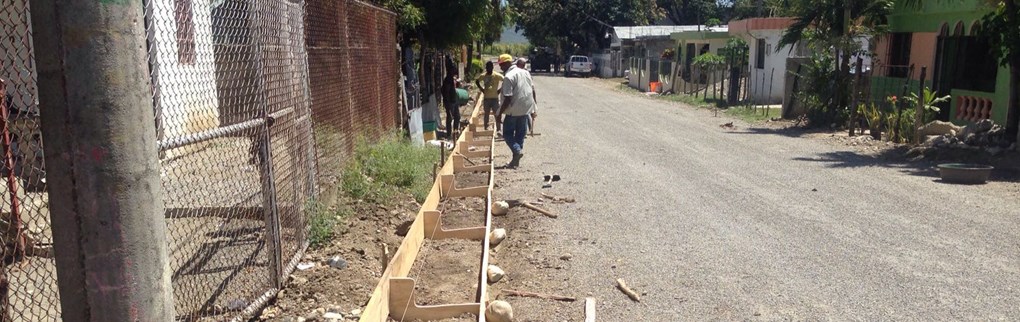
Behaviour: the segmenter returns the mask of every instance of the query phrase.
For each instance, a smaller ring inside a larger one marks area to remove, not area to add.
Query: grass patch
[[[323,247],[339,234],[345,233],[347,226],[343,223],[354,211],[350,205],[350,201],[365,202],[370,204],[391,206],[395,204],[396,197],[403,193],[411,194],[419,203],[424,201],[432,187],[432,167],[440,155],[437,149],[415,146],[399,132],[393,132],[373,142],[363,139],[358,139],[354,151],[354,156],[347,160],[337,160],[340,154],[320,156],[320,160],[336,167],[340,175],[339,186],[324,188],[337,190],[323,191],[321,195],[333,195],[329,192],[338,192],[343,201],[326,204],[319,200],[309,201],[306,210],[308,217],[308,240],[311,248]],[[316,138],[332,138],[323,142],[317,142],[319,147],[331,147],[343,150],[343,144],[335,144],[340,137],[334,133],[326,131],[328,135],[321,135]]]
[[[688,95],[673,94],[669,95],[654,95],[646,96],[655,99],[680,103],[699,108],[705,108],[710,109],[719,107],[721,112],[732,117],[737,118],[749,123],[756,123],[765,121],[774,118],[781,117],[782,113],[781,108],[770,108],[768,116],[764,116],[764,110],[760,108],[754,109],[747,108],[743,105],[739,104],[734,106],[727,107],[724,101],[720,99],[699,97]],[[629,93],[643,95],[641,92],[624,84],[619,84],[619,90]]]
[[[309,246],[313,248],[322,247],[331,240],[337,233],[337,226],[353,213],[349,208],[343,205],[333,206],[327,206],[319,202],[312,201],[307,209],[309,215],[309,227],[308,236]]]
[[[408,192],[419,202],[423,202],[432,186],[432,167],[439,157],[437,149],[416,146],[399,134],[394,133],[385,136],[373,144],[360,139],[355,149],[354,157],[344,170],[341,181],[343,192],[350,197],[387,205],[397,192]]]
[[[738,118],[749,123],[756,123],[766,121],[775,118],[780,118],[782,114],[782,108],[769,108],[767,117],[765,114],[765,110],[762,108],[753,109],[739,106],[726,109],[725,114]]]

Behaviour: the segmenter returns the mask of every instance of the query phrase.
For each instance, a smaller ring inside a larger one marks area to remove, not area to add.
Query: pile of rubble
[[[918,148],[927,149],[947,149],[954,148],[958,149],[979,150],[983,149],[993,156],[998,155],[1006,151],[1016,150],[1016,145],[1010,142],[1005,135],[1005,128],[987,119],[961,127],[948,122],[935,121],[925,125],[920,130],[920,134],[926,136],[925,142]]]

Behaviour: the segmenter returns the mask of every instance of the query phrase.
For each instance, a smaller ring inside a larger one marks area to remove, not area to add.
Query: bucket
[[[425,121],[427,122],[423,122],[423,131],[426,132],[433,132],[437,130],[437,122],[435,121]]]
[[[650,82],[649,85],[649,91],[652,92],[659,92],[659,91],[661,84],[660,82]]]
[[[436,138],[437,122],[433,121],[427,121],[423,123],[423,139],[426,141],[433,140]]]
[[[457,88],[456,91],[458,104],[462,105],[467,104],[470,98],[469,92],[465,89]]]

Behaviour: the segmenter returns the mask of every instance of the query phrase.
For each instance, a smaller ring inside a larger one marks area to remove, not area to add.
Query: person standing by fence
[[[505,74],[501,90],[503,101],[496,115],[497,123],[505,112],[507,117],[503,121],[503,136],[513,155],[512,160],[505,166],[509,168],[516,168],[524,154],[523,150],[524,142],[528,129],[531,114],[535,112],[535,101],[534,90],[531,77],[523,68],[512,68],[514,63],[513,58],[507,54],[499,56],[499,64]]]
[[[447,58],[446,66],[447,70],[446,76],[443,80],[441,90],[446,118],[445,122],[446,128],[446,137],[452,141],[454,138],[454,134],[460,125],[460,106],[457,95],[457,90],[460,86],[458,77],[458,73],[452,62]]]
[[[490,61],[485,64],[486,73],[478,77],[474,82],[484,94],[483,101],[483,106],[485,114],[484,123],[484,129],[488,131],[490,113],[495,114],[500,106],[499,103],[500,87],[504,77],[500,72],[494,72],[494,63]],[[501,130],[497,121],[497,131]]]

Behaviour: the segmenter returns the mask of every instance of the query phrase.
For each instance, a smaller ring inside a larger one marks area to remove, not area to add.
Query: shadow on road
[[[792,137],[796,138],[815,133],[820,133],[823,131],[805,129],[805,128],[796,127],[774,128],[753,127],[747,128],[741,131],[726,132],[731,134],[758,135],[775,135],[787,137]]]
[[[826,163],[826,167],[833,168],[845,168],[880,167],[896,169],[905,174],[931,178],[936,182],[942,183],[937,167],[939,163],[960,162],[965,162],[985,164],[990,164],[996,167],[989,178],[989,182],[1020,182],[1020,168],[1017,168],[1015,163],[1016,155],[994,158],[978,152],[968,156],[955,155],[934,160],[911,160],[906,157],[909,147],[902,146],[885,150],[875,154],[867,154],[851,151],[841,151],[821,153],[813,157],[796,157],[791,160],[798,161],[817,162]]]

